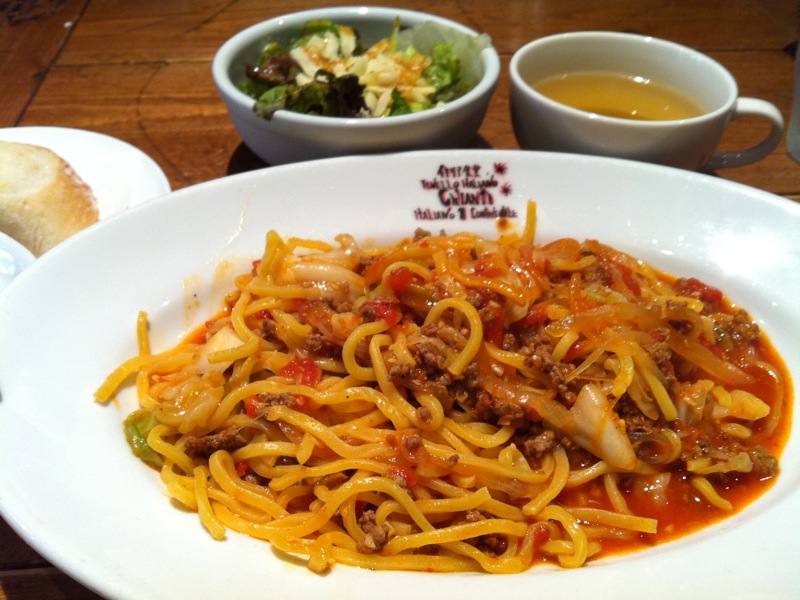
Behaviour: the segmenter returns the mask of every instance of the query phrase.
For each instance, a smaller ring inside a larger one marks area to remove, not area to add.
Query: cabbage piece
[[[124,422],[123,427],[126,439],[134,454],[141,460],[156,467],[160,467],[163,463],[162,457],[150,447],[147,441],[147,436],[152,429],[159,424],[156,418],[150,411],[139,409],[130,414]]]
[[[491,45],[491,38],[486,34],[473,35],[430,21],[426,21],[400,32],[398,36],[398,50],[403,51],[410,47],[427,56],[433,56],[435,44],[449,45],[453,55],[457,60],[460,66],[459,81],[469,89],[473,88],[483,77],[483,63],[481,59],[481,52]]]

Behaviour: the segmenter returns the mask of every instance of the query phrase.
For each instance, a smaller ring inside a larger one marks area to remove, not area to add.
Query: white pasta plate
[[[748,311],[769,336],[791,371],[800,368],[800,235],[800,204],[707,175],[611,159],[513,151],[464,150],[334,159],[262,170],[205,183],[138,205],[74,236],[28,268],[7,287],[0,300],[0,508],[15,531],[51,562],[102,595],[117,598],[284,598],[484,598],[516,595],[628,598],[791,598],[800,590],[800,573],[795,565],[800,550],[800,436],[792,434],[781,459],[782,471],[772,489],[739,513],[693,535],[637,553],[600,559],[572,571],[544,565],[514,576],[379,572],[337,565],[326,575],[312,574],[304,564],[280,557],[267,543],[229,532],[223,541],[213,541],[195,515],[168,501],[157,474],[132,456],[121,430],[121,420],[136,405],[132,389],[120,394],[118,406],[100,406],[91,395],[115,366],[136,352],[135,319],[141,309],[150,313],[155,350],[172,345],[215,310],[235,275],[262,252],[266,230],[329,240],[345,231],[361,240],[392,241],[420,228],[497,234],[496,216],[506,214],[519,226],[528,199],[538,202],[537,241],[566,237],[599,239],[674,274],[696,277],[720,288]]]
[[[96,200],[100,218],[104,219],[137,204],[169,192],[171,187],[166,176],[154,160],[135,146],[111,136],[88,130],[61,127],[27,126],[0,129],[0,140],[38,145],[50,149],[68,162],[79,176],[92,190]]]

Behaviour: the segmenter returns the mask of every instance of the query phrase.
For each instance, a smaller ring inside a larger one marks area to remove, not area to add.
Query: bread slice
[[[67,162],[51,150],[35,145],[0,141],[0,230],[14,238],[28,248],[34,255],[39,256],[70,236],[98,221],[99,215],[94,195],[88,185],[82,181]]]

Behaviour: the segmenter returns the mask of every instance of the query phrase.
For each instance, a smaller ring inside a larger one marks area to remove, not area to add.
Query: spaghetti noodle
[[[231,529],[269,542],[282,551],[307,557],[309,568],[319,573],[338,563],[381,569],[513,573],[545,560],[573,568],[604,552],[648,545],[683,533],[741,508],[777,474],[777,460],[788,422],[788,374],[752,320],[718,291],[695,280],[669,278],[639,260],[594,241],[563,240],[534,245],[535,207],[531,204],[526,231],[489,240],[470,233],[434,236],[421,232],[394,245],[367,250],[343,234],[333,244],[268,234],[262,258],[236,280],[223,311],[185,342],[163,353],[150,352],[145,313],[137,321],[140,352],[113,372],[95,394],[104,403],[133,375],[141,407],[126,419],[125,430],[135,454],[157,468],[171,498],[195,512],[215,540]]]

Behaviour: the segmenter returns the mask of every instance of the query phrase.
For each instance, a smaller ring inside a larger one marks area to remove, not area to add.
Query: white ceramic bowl
[[[761,99],[740,97],[735,79],[722,65],[696,50],[670,41],[642,35],[609,31],[577,31],[542,37],[527,44],[515,52],[509,64],[511,119],[516,138],[522,149],[592,154],[650,162],[688,169],[711,169],[740,166],[761,160],[776,149],[782,137],[783,119],[777,107]],[[554,100],[534,89],[533,83],[572,72],[609,72],[652,80],[694,100],[704,112],[689,118],[669,120],[638,120],[613,117],[577,109]],[[767,122],[769,132],[761,141],[751,140],[751,145],[727,152],[716,152],[729,121],[745,117],[759,117]]]
[[[297,12],[254,25],[235,35],[222,45],[214,59],[212,67],[213,78],[234,125],[248,147],[264,161],[272,165],[352,154],[364,154],[422,149],[457,148],[466,146],[473,140],[481,124],[499,76],[500,62],[496,50],[490,46],[482,51],[483,77],[469,93],[443,106],[412,114],[380,118],[350,118],[311,116],[283,110],[276,112],[270,121],[260,117],[253,112],[254,99],[238,89],[237,84],[244,79],[245,63],[254,63],[268,38],[286,42],[296,35],[297,27],[310,19],[327,19],[339,24],[352,26],[359,31],[363,45],[367,47],[389,36],[395,18],[399,17],[403,26],[411,26],[426,21],[433,21],[469,34],[478,35],[475,31],[453,21],[429,14],[399,8],[363,7],[335,7]]]

